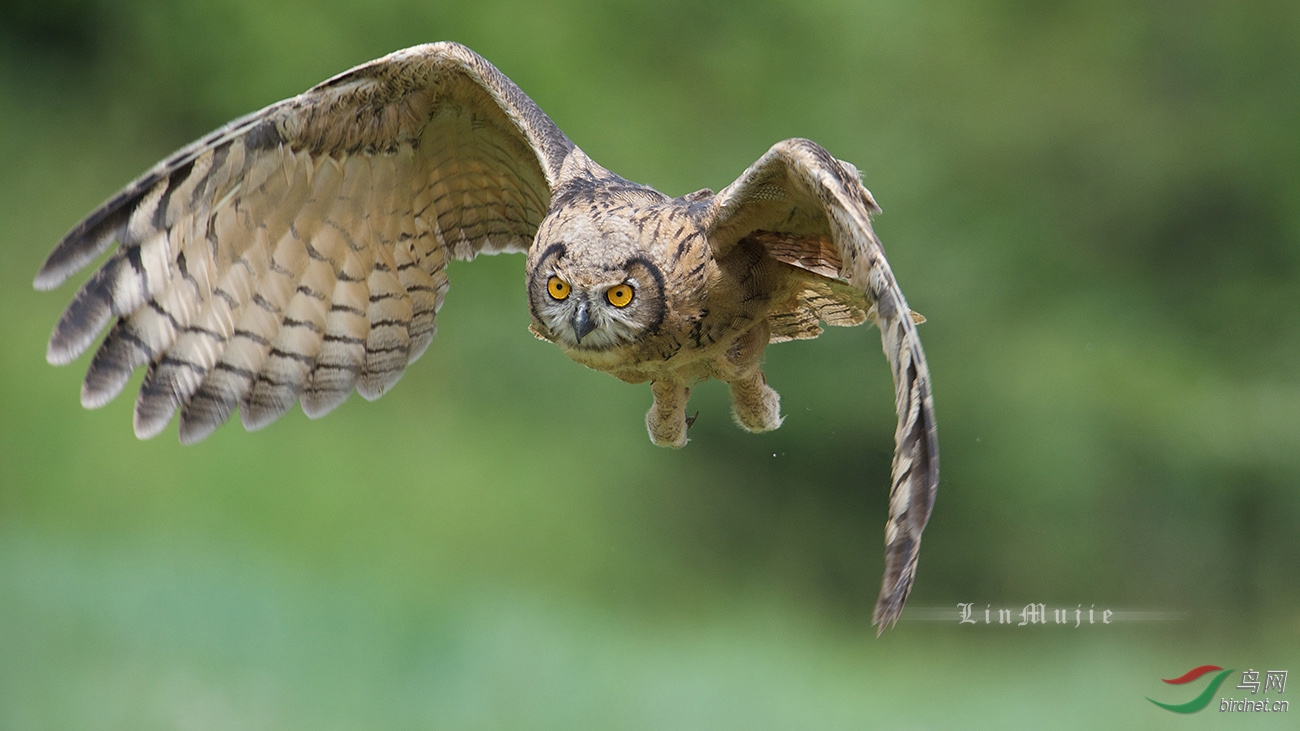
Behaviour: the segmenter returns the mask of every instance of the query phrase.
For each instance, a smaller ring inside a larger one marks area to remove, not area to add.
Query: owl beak
[[[595,323],[589,316],[587,300],[583,299],[578,303],[578,308],[571,321],[575,336],[578,342],[595,328]]]

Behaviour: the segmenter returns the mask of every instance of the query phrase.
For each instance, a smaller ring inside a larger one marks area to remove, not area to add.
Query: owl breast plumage
[[[51,335],[47,357],[54,365],[72,362],[109,327],[90,364],[81,394],[84,406],[99,407],[119,394],[136,368],[147,369],[135,407],[135,431],[142,438],[158,434],[178,412],[182,442],[201,440],[237,412],[248,430],[271,424],[297,401],[313,419],[331,411],[355,390],[370,400],[384,394],[431,343],[447,286],[446,263],[487,253],[524,252],[531,330],[579,363],[632,383],[650,383],[653,400],[645,422],[654,443],[678,448],[687,444],[689,389],[706,378],[729,384],[736,423],[752,432],[780,426],[779,398],[760,370],[763,351],[769,343],[817,337],[823,325],[877,325],[894,380],[898,421],[886,537],[885,575],[874,619],[881,629],[896,620],[913,583],[920,543],[938,484],[938,455],[930,382],[916,324],[869,223],[878,208],[853,167],[806,139],[780,141],[725,189],[672,198],[617,176],[588,158],[520,89],[483,58],[457,43],[440,43],[406,49],[347,71],[299,95],[233,122],[163,160],[78,224],[53,251],[36,277],[36,288],[52,289],[107,250],[113,252],[77,293]]]

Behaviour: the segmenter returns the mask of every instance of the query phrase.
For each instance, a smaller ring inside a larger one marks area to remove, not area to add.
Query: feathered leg
[[[651,382],[651,387],[654,401],[647,414],[646,421],[651,441],[658,446],[680,448],[685,446],[688,440],[687,434],[688,422],[685,411],[690,391],[685,385],[668,381],[659,380]]]

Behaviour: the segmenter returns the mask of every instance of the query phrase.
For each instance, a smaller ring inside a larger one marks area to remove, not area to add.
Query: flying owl
[[[299,95],[230,123],[165,159],[89,215],[58,244],[34,279],[38,290],[54,288],[117,243],[112,254],[78,291],[49,338],[47,360],[59,366],[77,358],[113,323],[91,361],[81,392],[82,405],[94,409],[116,398],[136,368],[147,367],[134,410],[134,432],[143,439],[160,433],[178,410],[181,442],[201,441],[238,410],[246,430],[263,428],[299,402],[308,417],[322,417],[357,391],[368,400],[382,396],[429,346],[448,285],[447,264],[482,254],[523,253],[532,333],[556,344],[574,361],[631,383],[649,383],[653,401],[645,421],[654,444],[682,448],[688,437],[687,401],[693,386],[711,377],[729,384],[735,419],[742,428],[759,433],[780,426],[779,398],[759,368],[768,343],[817,337],[826,325],[847,326],[870,322],[879,328],[894,380],[898,421],[886,537],[886,569],[873,620],[880,630],[897,620],[913,582],[921,535],[930,513],[938,481],[938,455],[930,380],[913,318],[868,220],[879,209],[854,168],[807,139],[780,141],[719,194],[705,189],[675,199],[621,178],[589,159],[517,86],[482,57],[455,43],[411,47],[347,71]]]

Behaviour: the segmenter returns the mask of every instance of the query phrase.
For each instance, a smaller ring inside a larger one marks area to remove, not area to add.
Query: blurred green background
[[[419,1],[275,3],[264,0],[5,0],[0,9],[0,362],[0,729],[512,729],[1205,728],[1248,722],[1214,712],[1176,717],[1143,699],[1183,702],[1200,689],[1159,683],[1196,665],[1300,671],[1300,5],[1278,2],[833,1],[536,3]],[[726,184],[780,138],[808,136],[859,167],[885,210],[876,224],[910,304],[930,319],[921,329],[935,383],[944,475],[908,612],[879,640],[868,622],[879,582],[894,415],[888,374],[875,331],[852,329],[769,349],[767,372],[789,417],[777,433],[749,436],[731,425],[724,388],[700,387],[691,445],[678,453],[652,447],[641,422],[650,392],[583,369],[529,335],[520,256],[457,264],[435,344],[382,401],[353,400],[315,424],[296,411],[257,435],[229,425],[196,447],[132,437],[129,397],[93,413],[78,407],[80,365],[56,370],[43,361],[47,333],[74,289],[37,294],[29,283],[45,254],[83,215],[165,154],[223,123],[394,49],[441,38],[464,42],[500,66],[596,161],[672,195]],[[962,626],[940,616],[960,603],[1155,610],[1180,618],[1079,628]],[[1294,725],[1300,708],[1249,725]]]

